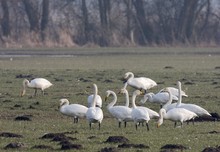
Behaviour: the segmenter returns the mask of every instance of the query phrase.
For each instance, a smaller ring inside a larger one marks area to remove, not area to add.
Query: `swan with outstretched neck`
[[[100,130],[102,119],[103,121],[103,112],[101,108],[100,107],[96,107],[96,100],[95,100],[97,96],[98,92],[98,89],[96,84],[93,84],[94,92],[93,100],[91,106],[92,107],[89,107],[86,113],[86,117],[89,123],[90,130],[93,123],[98,123],[99,125],[99,130]]]
[[[26,78],[23,82],[23,88],[21,93],[21,97],[25,95],[26,91],[26,88],[30,88],[35,89],[34,96],[36,96],[38,88],[40,91],[41,89],[41,91],[44,96],[44,90],[52,86],[53,84],[46,79],[44,78],[36,78],[32,80],[29,82]]]
[[[132,111],[129,107],[125,105],[125,106],[120,105],[116,106],[115,105],[117,101],[117,97],[116,93],[110,90],[108,90],[107,92],[106,90],[106,95],[105,102],[109,97],[111,94],[113,97],[113,98],[112,102],[108,104],[107,108],[109,112],[113,117],[117,119],[119,124],[119,129],[121,126],[121,122],[124,122],[124,126],[126,127],[126,122],[132,121],[131,112]]]

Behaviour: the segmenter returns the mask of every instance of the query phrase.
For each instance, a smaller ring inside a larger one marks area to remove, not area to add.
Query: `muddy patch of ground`
[[[99,151],[102,152],[119,152],[118,148],[114,147],[106,147],[104,148],[103,148]]]
[[[36,145],[31,148],[32,149],[41,149],[44,150],[42,149],[47,150],[54,150],[54,148],[50,146],[44,145]]]
[[[7,137],[14,138],[12,137],[19,138],[23,138],[23,136],[18,134],[7,132],[1,132],[0,135],[0,137]]]
[[[109,136],[107,140],[104,142],[115,143],[126,143],[130,141],[125,137],[121,136],[120,136]]]
[[[209,147],[205,148],[202,152],[220,152],[220,146],[215,146],[217,147]]]
[[[24,115],[20,116],[15,117],[15,119],[13,120],[18,121],[31,121],[31,119],[32,115]]]
[[[171,152],[175,150],[182,150],[180,151],[186,150],[189,148],[179,144],[168,144],[161,147],[161,152]]]
[[[142,149],[146,149],[151,148],[149,146],[142,144],[130,144],[124,143],[120,145],[118,145],[118,148],[135,148]]]
[[[20,148],[18,149],[26,147],[25,144],[17,142],[13,142],[15,143],[10,143],[3,148],[6,149],[13,149]]]

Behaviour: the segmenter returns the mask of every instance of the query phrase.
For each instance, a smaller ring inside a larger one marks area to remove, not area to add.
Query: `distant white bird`
[[[143,98],[142,98],[140,102],[144,104],[147,100],[148,101],[152,103],[156,103],[161,105],[161,106],[165,104],[169,101],[169,94],[166,92],[159,92],[155,94],[151,92],[146,94],[145,94]],[[173,95],[172,96],[172,100],[173,100],[177,101],[178,99],[179,98]]]
[[[44,90],[48,88],[53,85],[53,84],[44,78],[36,78],[32,80],[29,82],[26,78],[23,82],[23,89],[21,93],[21,97],[22,95],[23,97],[26,92],[26,88],[29,87],[27,88],[31,88],[35,89],[35,91],[34,95],[36,96],[37,92],[37,89],[40,89],[41,90],[43,95],[44,95]]]
[[[101,96],[97,95],[98,96],[94,99],[96,100],[95,103],[96,101],[96,106],[100,107],[101,109],[102,105],[102,100]],[[88,105],[88,107],[92,107],[91,106],[93,100],[94,94],[90,94],[92,95],[89,95],[87,99]]]
[[[134,74],[131,72],[127,72],[126,74],[125,72],[125,77],[124,77],[127,81],[124,86],[123,88],[126,89],[127,85],[129,85],[134,88],[140,90],[144,90],[145,92],[149,89],[153,87],[157,86],[157,83],[153,80],[149,78],[143,77],[134,78]]]
[[[157,127],[158,127],[163,124],[163,119],[167,119],[175,122],[174,128],[175,126],[176,128],[176,123],[179,122],[181,123],[181,127],[183,126],[183,122],[187,121],[188,120],[194,119],[194,118],[198,116],[195,113],[183,108],[174,108],[170,110],[167,113],[166,110],[162,108],[159,112],[160,116],[160,117],[158,121]]]
[[[68,99],[60,99],[60,106],[59,108],[61,113],[67,116],[73,117],[74,119],[74,123],[78,123],[78,118],[84,118],[86,115],[86,113],[88,109],[86,106],[78,104],[69,104],[69,103]]]
[[[182,98],[181,93],[179,95],[179,99],[177,103],[176,107],[180,108],[184,108],[195,113],[199,116],[211,116],[211,114],[209,114],[209,112],[203,108],[195,104],[191,104],[181,103],[182,102]],[[181,82],[179,81],[177,82],[178,88],[180,90],[179,92],[181,92]]]
[[[95,100],[97,96],[98,92],[98,89],[96,84],[93,84],[94,89],[94,93],[93,100],[91,105],[92,106],[88,108],[86,115],[87,120],[89,121],[89,126],[91,130],[91,127],[92,123],[98,123],[99,125],[99,131],[100,129],[101,123],[103,119],[103,112],[101,108],[100,107],[96,107],[96,100]]]
[[[127,106],[123,106],[119,105],[120,106],[113,106],[116,104],[117,100],[117,96],[114,91],[109,90],[107,92],[106,90],[106,95],[105,102],[109,96],[112,95],[113,97],[113,98],[112,102],[108,104],[107,108],[110,114],[118,120],[119,124],[119,129],[121,125],[121,122],[124,122],[126,128],[126,122],[131,121],[132,121],[131,113],[132,109]]]
[[[150,118],[148,112],[145,112],[147,111],[141,108],[137,108],[136,104],[135,103],[136,96],[141,94],[141,91],[139,90],[137,90],[133,92],[132,99],[132,108],[133,106],[131,114],[133,120],[135,124],[136,129],[137,131],[137,127],[139,123],[146,123],[147,129],[148,131],[149,129],[148,121],[150,120]]]
[[[135,106],[138,108],[145,110],[149,115],[150,119],[155,119],[159,118],[159,114],[155,111],[149,108],[141,106]],[[120,90],[120,93],[125,94],[126,98],[126,106],[129,106],[129,94],[127,90],[128,89],[124,89],[124,88]]]

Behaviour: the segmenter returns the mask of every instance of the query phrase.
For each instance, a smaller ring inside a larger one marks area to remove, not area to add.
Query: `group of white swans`
[[[152,93],[146,93],[151,88],[157,86],[156,82],[149,78],[141,77],[134,77],[134,74],[131,72],[126,72],[124,78],[128,81],[126,81],[124,86],[119,93],[124,94],[126,100],[125,105],[115,105],[117,101],[117,96],[115,92],[110,90],[106,91],[105,101],[110,97],[108,96],[113,96],[113,100],[108,104],[107,108],[109,112],[113,117],[117,119],[120,128],[123,121],[126,128],[126,123],[133,121],[135,125],[136,129],[140,123],[146,123],[147,129],[149,130],[148,123],[150,119],[158,119],[157,126],[158,127],[162,124],[164,119],[167,119],[175,122],[174,128],[177,124],[175,123],[180,122],[182,128],[183,122],[190,120],[194,120],[195,117],[203,116],[204,115],[211,116],[208,111],[198,105],[182,103],[182,96],[187,96],[185,92],[181,90],[181,82],[178,81],[177,84],[178,89],[173,87],[168,87],[161,90],[156,94]],[[90,130],[93,123],[98,123],[100,129],[101,124],[103,119],[102,102],[102,98],[98,94],[98,89],[96,84],[93,83],[94,93],[88,96],[88,107],[80,104],[70,104],[68,99],[60,99],[60,112],[63,114],[74,118],[74,123],[78,123],[78,118],[84,118],[88,119]],[[26,87],[35,88],[35,96],[39,88],[43,93],[45,89],[52,85],[49,81],[43,78],[37,78],[29,82],[28,80],[24,80],[23,85],[23,90],[20,96],[23,96],[25,92]],[[158,113],[152,109],[142,106],[136,106],[135,102],[136,96],[145,94],[141,100],[142,104],[148,101],[160,104],[161,108]],[[138,89],[133,92],[131,100],[132,102],[132,107],[129,107],[129,94],[126,89],[127,85],[128,85],[136,89]],[[172,103],[173,99],[177,101],[176,103]]]

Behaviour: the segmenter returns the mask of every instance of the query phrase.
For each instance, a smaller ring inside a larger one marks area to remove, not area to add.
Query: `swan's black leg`
[[[37,93],[37,89],[35,89],[34,95],[35,97]]]
[[[183,122],[181,122],[181,129],[183,126]]]
[[[119,128],[121,128],[121,122],[119,120]]]
[[[147,122],[146,124],[148,132],[149,130],[149,126]]]
[[[78,117],[74,118],[76,119],[76,123],[78,123]]]
[[[176,128],[177,122],[175,120],[174,127],[175,128]]]
[[[100,131],[101,124],[99,121],[99,129]]]
[[[126,124],[127,124],[125,120],[124,124],[124,128],[126,128]]]
[[[137,131],[138,124],[136,122],[135,126]]]
[[[91,131],[91,121],[89,124],[90,129]]]

